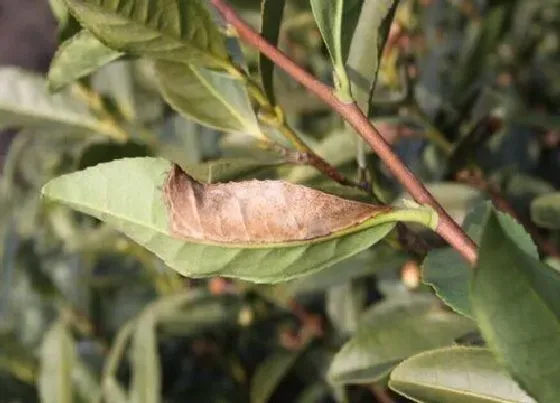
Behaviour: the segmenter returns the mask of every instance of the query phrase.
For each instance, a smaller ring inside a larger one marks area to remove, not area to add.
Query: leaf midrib
[[[255,128],[253,122],[246,120],[244,116],[234,107],[225,99],[221,97],[219,91],[205,78],[203,76],[196,67],[192,65],[188,65],[187,67],[190,68],[193,73],[214,97],[216,99],[229,111],[231,115],[237,119],[241,124],[243,128],[251,128],[251,133],[256,134],[261,134],[255,132]]]
[[[191,42],[185,42],[182,37],[176,35],[165,31],[159,31],[147,24],[144,24],[136,20],[127,18],[117,11],[110,10],[109,11],[96,4],[83,3],[79,6],[88,8],[91,12],[106,15],[111,15],[112,18],[122,21],[122,25],[131,25],[135,28],[139,27],[144,30],[160,37],[172,43],[176,43],[185,48],[190,48],[202,53],[217,66],[221,66],[222,68],[226,68],[230,65],[226,61],[218,57],[209,49],[202,48],[195,43]],[[97,35],[90,29],[91,32],[96,36],[99,41],[109,48],[119,51],[124,51],[120,49],[115,49],[102,38]],[[82,18],[78,14],[74,12],[73,8],[69,7],[73,15],[85,28],[89,25],[84,23]],[[185,28],[180,21],[180,29],[181,31]],[[177,14],[181,13],[180,7],[177,8]],[[65,0],[66,4],[74,0]]]

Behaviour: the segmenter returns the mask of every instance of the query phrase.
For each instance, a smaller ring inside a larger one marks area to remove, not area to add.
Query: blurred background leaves
[[[511,381],[483,349],[447,347],[455,342],[481,344],[480,336],[469,320],[454,314],[436,301],[411,303],[432,294],[432,288],[422,283],[420,263],[427,250],[442,246],[440,241],[415,228],[393,232],[376,246],[320,272],[284,284],[261,286],[225,279],[197,280],[182,278],[147,251],[96,219],[40,201],[40,187],[56,176],[124,157],[160,156],[184,165],[201,164],[201,175],[209,181],[274,178],[321,187],[328,185],[326,178],[307,166],[294,166],[282,156],[260,148],[256,113],[243,88],[211,71],[199,74],[197,97],[210,94],[211,105],[243,105],[244,119],[229,115],[217,122],[196,114],[192,98],[185,104],[173,94],[166,96],[181,116],[165,103],[160,94],[153,64],[144,59],[120,58],[52,95],[47,92],[47,76],[28,70],[47,70],[57,37],[63,42],[79,32],[79,26],[59,0],[51,0],[59,32],[45,2],[4,0],[0,9],[0,125],[0,150],[3,157],[0,190],[0,402],[97,402],[101,394],[106,402],[289,402],[383,402],[379,389],[366,387],[375,381],[384,391],[389,367],[398,366],[389,383],[412,398],[425,399],[432,384],[423,379],[425,388],[409,388],[410,382],[418,382],[418,367],[425,375],[438,370],[443,356],[462,355],[455,362],[462,372],[482,364],[509,389]],[[501,209],[511,209],[536,242],[530,245],[516,237],[517,247],[535,256],[559,258],[558,190],[560,186],[559,59],[560,4],[557,0],[475,1],[400,1],[378,71],[376,53],[372,50],[367,78],[378,82],[368,104],[370,116],[409,167],[427,183],[446,208],[478,239],[483,227],[470,210],[480,199],[490,199]],[[403,194],[375,155],[357,150],[354,134],[329,110],[280,71],[266,67],[267,94],[283,107],[287,119],[312,148],[346,175],[370,182],[375,199],[391,204]],[[333,84],[330,59],[308,1],[286,1],[278,46],[323,81]],[[458,262],[446,248],[431,251],[423,268],[424,279],[458,312],[471,314],[464,292],[469,278],[455,282],[451,276]],[[238,49],[251,76],[258,77],[259,54],[228,36],[228,46]],[[258,28],[260,2],[256,0],[231,1]],[[447,331],[426,335],[420,331],[435,321]],[[390,335],[422,334],[417,345]],[[451,398],[464,397],[469,385],[455,385]],[[363,194],[328,184],[348,197],[364,198]],[[373,340],[370,328],[387,323]],[[511,233],[520,224],[499,222]],[[363,363],[346,357],[355,348]],[[363,42],[378,44],[376,31]],[[101,53],[99,66],[113,58]],[[484,355],[482,360],[470,361],[471,354]],[[400,308],[385,308],[395,300]]]

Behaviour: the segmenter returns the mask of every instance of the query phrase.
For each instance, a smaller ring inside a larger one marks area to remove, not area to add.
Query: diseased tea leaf
[[[52,60],[48,75],[49,87],[51,91],[57,91],[69,84],[79,79],[87,76],[104,65],[117,59],[124,54],[109,48],[102,43],[92,34],[88,30],[83,30],[60,45]]]
[[[207,126],[226,131],[239,131],[261,137],[261,132],[246,89],[242,81],[232,77],[225,73],[212,71],[195,66],[171,62],[159,61],[155,63],[155,67],[161,93],[165,100],[177,111],[187,117]]]
[[[423,222],[431,227],[435,225],[433,212],[421,209],[391,211],[378,214],[361,224],[328,236],[311,240],[269,243],[221,244],[216,242],[188,241],[178,239],[172,235],[162,192],[163,183],[171,168],[170,162],[157,158],[132,158],[99,165],[55,179],[43,187],[43,195],[51,199],[62,202],[77,210],[94,216],[110,224],[162,258],[167,264],[185,276],[202,277],[219,275],[259,282],[274,283],[312,273],[335,264],[369,247],[384,237],[394,226],[396,220],[410,220]],[[187,170],[194,173],[196,166]]]
[[[303,186],[281,181],[261,181],[233,182],[221,184],[204,184],[197,181],[174,164],[168,175],[164,188],[164,193],[172,234],[183,239],[237,244],[248,243],[276,243],[309,240],[324,237],[362,223],[378,215],[389,211],[389,208],[348,200]]]
[[[489,350],[482,348],[448,347],[414,355],[400,364],[392,371],[389,384],[392,389],[405,396],[417,402],[432,403],[436,402],[471,403],[536,403],[516,383],[503,368]]]
[[[204,1],[200,0],[177,1],[172,0],[65,0],[66,4],[82,25],[108,46],[113,49],[155,59],[200,64],[208,67],[219,68],[228,65],[228,56],[223,39],[211,17]]]

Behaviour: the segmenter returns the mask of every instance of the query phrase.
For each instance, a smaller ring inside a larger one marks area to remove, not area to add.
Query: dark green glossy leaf
[[[346,71],[345,65],[349,55],[352,38],[360,17],[360,14],[364,0],[311,0],[311,4],[314,16],[330,54],[334,65],[336,85],[338,92],[338,96],[345,101],[351,101],[351,96],[350,85]]]
[[[225,73],[216,72],[191,65],[170,62],[158,61],[155,65],[161,92],[165,100],[176,110],[185,116],[205,125],[218,129],[228,131],[240,131],[256,136],[261,136],[260,129],[249,99],[246,88],[241,80],[232,77]]]
[[[439,403],[532,403],[535,402],[522,390],[497,361],[489,350],[481,348],[473,348],[451,347],[426,352],[415,355],[398,365],[391,374],[389,386],[394,390],[416,402]]]
[[[534,222],[541,227],[551,229],[560,229],[560,192],[551,193],[543,195],[535,199],[531,204],[531,217]]]
[[[467,316],[472,316],[471,304],[469,296],[469,289],[472,272],[469,266],[457,252],[451,248],[444,248],[430,251],[423,264],[423,281],[434,288],[438,296],[455,311]],[[538,251],[530,236],[525,232],[522,226],[509,215],[501,213],[497,213],[498,218],[503,226],[508,228],[508,234],[518,246],[534,257],[538,257]],[[484,202],[471,211],[467,216],[463,224],[463,228],[475,242],[479,243],[483,228],[493,208],[490,202]]]
[[[371,116],[371,99],[376,82],[382,54],[392,21],[398,5],[399,0],[374,0],[364,2],[359,20],[356,27],[349,52],[347,64],[348,75],[350,79],[352,96],[364,114]]]
[[[69,84],[79,79],[87,76],[106,64],[118,59],[123,53],[110,49],[106,46],[87,30],[83,30],[60,45],[54,56],[48,74],[49,87],[51,91],[57,91]]]
[[[472,321],[459,315],[441,310],[437,303],[437,299],[424,295],[411,295],[410,298],[400,298],[383,302],[374,306],[364,314],[357,331],[335,356],[329,371],[329,378],[336,383],[355,384],[375,382],[383,378],[401,361],[412,355],[428,350],[452,344],[456,338],[476,328]]]
[[[200,277],[220,275],[260,282],[273,283],[313,273],[335,264],[369,247],[384,237],[394,226],[394,220],[406,220],[421,221],[433,226],[433,213],[426,210],[401,210],[380,214],[362,224],[329,236],[308,241],[246,246],[221,246],[216,244],[188,242],[171,237],[168,218],[160,188],[171,166],[166,160],[151,158],[135,158],[119,160],[60,177],[44,186],[43,195],[51,199],[62,202],[77,210],[94,216],[110,224],[162,258],[170,266],[185,276]],[[188,170],[195,176],[194,170]]]
[[[478,263],[472,279],[471,294],[473,312],[482,333],[489,347],[519,383],[526,390],[538,401],[544,403],[552,403],[560,400],[560,367],[555,352],[560,351],[560,299],[558,295],[560,291],[560,273],[538,260],[538,257],[522,249],[512,240],[510,228],[501,221],[496,213],[492,212],[487,221],[481,238]]]
[[[272,45],[277,46],[282,21],[284,12],[285,0],[263,0],[261,4],[261,35]],[[261,53],[259,56],[259,71],[264,91],[272,105],[276,104],[274,92],[274,63]]]
[[[223,68],[229,65],[228,56],[223,39],[211,17],[204,1],[200,0],[178,1],[154,0],[65,0],[66,4],[82,25],[108,46],[113,49],[155,59],[200,64],[210,67]]]

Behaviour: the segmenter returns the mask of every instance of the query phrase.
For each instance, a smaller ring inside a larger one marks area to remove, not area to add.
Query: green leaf
[[[261,35],[272,45],[277,46],[282,21],[284,12],[285,0],[263,0],[261,4]],[[276,101],[274,91],[274,63],[263,54],[259,53],[259,69],[261,80],[265,94],[272,105],[276,105]]]
[[[0,333],[0,372],[8,373],[16,379],[31,385],[35,383],[39,368],[39,364],[32,352],[18,339],[18,335],[11,333],[3,332]],[[6,278],[5,274],[8,270],[7,260],[9,253],[2,254],[3,273],[2,279]]]
[[[201,0],[176,1],[158,0],[65,0],[67,5],[83,26],[91,32],[110,48],[150,58],[187,63],[195,63],[214,68],[229,68],[228,56],[223,39],[211,17],[205,3]]]
[[[165,100],[176,110],[185,116],[205,125],[218,129],[228,131],[242,131],[257,136],[261,136],[260,129],[243,82],[225,73],[216,72],[194,66],[171,62],[157,61],[155,66],[161,92]]]
[[[542,262],[535,256],[522,249],[512,240],[510,228],[503,223],[495,213],[491,213],[483,232],[480,245],[478,263],[472,279],[471,294],[473,312],[488,346],[523,388],[538,401],[544,403],[560,402],[560,369],[556,352],[560,351],[560,273]]]
[[[355,384],[375,382],[383,378],[401,361],[412,355],[428,350],[452,344],[456,338],[476,328],[471,320],[453,313],[444,311],[439,307],[435,298],[424,295],[411,295],[410,298],[388,300],[374,306],[364,314],[357,331],[335,356],[329,370],[329,377],[333,383]]]
[[[350,85],[346,71],[345,66],[350,50],[351,41],[358,22],[364,1],[362,0],[311,0],[312,10],[316,21],[331,56],[334,66],[336,84],[338,95],[342,100],[348,102],[352,100],[350,89]]]
[[[448,305],[457,312],[463,315],[472,317],[472,313],[469,288],[472,274],[472,270],[462,257],[453,248],[444,248],[430,251],[423,264],[423,281],[434,288],[438,296]],[[497,216],[503,226],[508,229],[508,233],[512,240],[521,248],[534,257],[538,257],[538,251],[530,236],[526,233],[523,227],[509,215],[498,212]],[[478,244],[482,234],[482,230],[493,208],[491,202],[484,202],[479,205],[468,214],[463,224],[463,228],[472,239]]]
[[[171,166],[166,160],[152,158],[133,158],[95,166],[82,171],[56,178],[43,187],[43,195],[56,201],[62,202],[77,210],[94,216],[108,223],[157,255],[169,266],[185,276],[202,277],[219,275],[259,282],[274,283],[313,273],[335,264],[369,247],[384,237],[394,226],[394,220],[425,220],[427,225],[433,218],[432,212],[420,210],[399,210],[379,215],[363,224],[325,238],[282,244],[251,246],[222,246],[215,244],[188,242],[174,238],[170,235],[168,218],[160,188]],[[196,177],[195,169],[186,169]]]
[[[480,348],[451,347],[430,351],[413,356],[397,366],[391,374],[389,385],[395,391],[416,402],[437,403],[496,403],[517,402],[530,403],[534,402],[516,383],[499,364],[489,350]]]
[[[296,403],[316,403],[323,400],[329,393],[327,386],[322,382],[317,382],[312,384],[302,391],[298,397]]]
[[[82,134],[99,133],[122,139],[123,135],[120,131],[95,117],[89,110],[86,104],[69,92],[63,92],[53,95],[48,93],[46,81],[38,75],[20,70],[16,68],[6,67],[0,69],[0,129],[5,128],[36,127],[55,129],[59,132],[65,132]]]
[[[386,270],[391,268],[398,269],[405,263],[408,258],[406,254],[398,252],[391,248],[379,244],[372,248],[364,251],[359,254],[336,265],[330,267],[318,273],[295,280],[285,286],[285,292],[291,297],[315,291],[323,291],[333,286],[343,284],[362,277],[374,274],[381,270]]]
[[[382,244],[378,244],[373,247],[359,253],[350,258],[311,275],[302,277],[286,283],[277,284],[269,286],[260,285],[256,287],[256,291],[265,298],[270,299],[278,304],[285,305],[295,297],[318,293],[323,293],[331,287],[372,275],[382,270],[398,270],[409,258],[405,252],[399,251]]]
[[[241,302],[238,298],[228,298],[231,296],[209,296],[192,303],[184,310],[161,315],[158,319],[161,331],[168,335],[179,335],[183,336],[203,333],[211,329],[224,328],[238,323],[239,313],[242,307]]]
[[[49,87],[51,91],[57,91],[61,89],[65,86],[79,79],[87,76],[104,65],[120,58],[124,54],[111,49],[106,46],[87,30],[83,30],[60,45],[54,56],[49,70],[48,77]]]
[[[76,360],[73,370],[73,382],[75,386],[76,392],[79,395],[83,402],[94,403],[98,403],[101,396],[101,391],[98,379],[95,376],[85,364],[82,360]]]
[[[301,349],[297,351],[283,351],[272,355],[265,360],[257,369],[251,383],[250,398],[250,403],[266,403],[273,394],[278,385],[293,366],[300,354]]]
[[[104,365],[101,383],[103,397],[110,403],[125,403],[129,401],[126,393],[116,379],[118,367],[129,341],[133,334],[135,329],[135,319],[132,319],[120,327],[120,328],[114,340]]]
[[[554,193],[546,194],[536,198],[531,204],[531,218],[535,223],[541,227],[555,230],[560,228],[560,192],[556,192]]]
[[[114,376],[106,380],[104,384],[104,389],[103,394],[104,400],[108,403],[130,403],[127,395],[125,391],[120,384],[119,385]]]
[[[42,403],[73,403],[72,376],[72,371],[76,357],[76,353],[73,340],[68,330],[62,322],[57,322],[49,328],[44,337],[41,348],[41,355],[40,372],[38,382],[38,387]]]
[[[382,55],[392,21],[399,3],[399,0],[375,0],[364,3],[351,44],[347,64],[348,75],[350,79],[352,96],[364,114],[371,117],[371,100],[376,82]]]
[[[133,374],[130,396],[135,403],[158,403],[161,399],[161,370],[157,347],[156,324],[156,318],[152,312],[147,312],[139,318],[134,333],[132,344],[132,352]]]
[[[118,367],[130,339],[132,338],[132,353],[133,375],[130,395],[135,403],[154,402],[160,402],[161,386],[161,378],[159,360],[157,348],[156,327],[162,317],[176,312],[182,305],[199,299],[201,294],[196,292],[186,292],[181,294],[171,295],[157,300],[149,305],[136,317],[130,320],[121,327],[114,341],[104,366],[102,380],[103,396],[108,402],[121,403],[128,401],[126,394],[116,378]]]
[[[49,0],[49,4],[52,12],[58,23],[58,37],[59,41],[64,41],[68,39],[80,31],[80,26],[76,19],[71,15],[64,1],[65,0]]]

